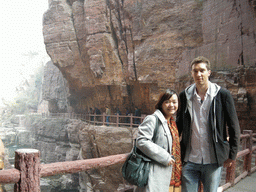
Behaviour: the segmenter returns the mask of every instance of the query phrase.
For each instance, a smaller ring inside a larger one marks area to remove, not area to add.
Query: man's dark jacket
[[[229,91],[224,89],[213,83],[209,83],[218,88],[212,99],[208,120],[208,122],[212,136],[212,138],[216,159],[219,166],[222,166],[225,160],[229,159],[235,160],[238,150],[238,146],[240,142],[240,129],[235,107],[233,99]],[[179,97],[180,101],[180,107],[177,116],[176,121],[179,132],[182,136],[181,145],[181,157],[183,162],[187,161],[187,157],[186,150],[190,148],[191,131],[191,116],[192,110],[189,110],[189,106],[191,109],[191,105],[188,105],[189,99],[192,104],[192,98],[187,98],[189,97],[186,92],[188,88],[180,93]],[[190,87],[190,91],[195,88],[195,84]],[[227,140],[229,136],[229,141]],[[186,159],[184,158],[186,154]]]

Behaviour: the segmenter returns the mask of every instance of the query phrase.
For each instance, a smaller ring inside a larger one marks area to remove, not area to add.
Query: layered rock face
[[[255,0],[242,1],[238,0],[217,0],[213,1],[189,0],[178,1],[174,0],[92,0],[49,0],[49,10],[44,14],[43,25],[44,40],[48,54],[52,60],[53,64],[57,66],[66,79],[70,95],[68,96],[69,102],[75,112],[85,112],[91,107],[98,107],[103,111],[107,104],[114,111],[118,106],[121,111],[125,111],[126,106],[133,113],[135,105],[141,108],[142,112],[147,114],[152,112],[160,91],[169,87],[174,88],[179,92],[191,83],[189,72],[189,64],[194,57],[201,55],[209,57],[214,72],[221,70],[231,74],[238,67],[255,69],[256,57],[256,24],[256,17]],[[243,87],[250,98],[251,109],[255,115],[255,83],[246,83]],[[247,78],[251,82],[253,82],[253,75]],[[236,85],[235,95],[240,86]]]
[[[256,53],[255,34],[256,29],[255,22],[256,22],[255,15],[255,1],[236,1],[218,0],[216,1],[204,1],[202,4],[202,13],[201,17],[202,31],[202,36],[203,40],[201,44],[197,44],[197,47],[189,48],[183,52],[182,61],[179,65],[180,71],[184,72],[183,68],[186,63],[188,67],[189,62],[193,59],[195,55],[203,55],[211,60],[212,68],[215,70],[219,70],[232,69],[238,66],[255,66],[256,60],[255,51]]]
[[[151,0],[89,0],[85,1],[81,0],[50,0],[48,10],[44,15],[43,30],[46,49],[53,62],[60,70],[68,82],[73,107],[81,111],[96,106],[100,107],[108,105],[112,108],[118,107],[124,110],[124,108],[138,106],[146,113],[153,110],[153,104],[157,99],[159,91],[168,87],[172,87],[180,91],[187,82],[178,86],[174,83],[179,82],[179,78],[187,75],[189,71],[189,63],[195,56],[204,55],[210,59],[214,70],[232,69],[240,65],[249,66],[254,66],[256,61],[255,24],[255,16],[254,1],[230,1],[226,0],[206,1],[182,0],[184,1],[166,0],[155,1]]]
[[[191,1],[178,2],[172,1],[116,1],[110,0],[66,1],[50,1],[50,8],[44,15],[44,34],[46,49],[53,62],[61,71],[68,82],[72,98],[79,100],[79,104],[80,108],[96,105],[101,106],[106,104],[111,106],[111,108],[137,105],[144,111],[152,111],[152,104],[157,99],[158,91],[167,87],[173,86],[176,78],[177,61],[181,59],[181,55],[186,41],[186,46],[193,47],[202,42],[201,4]],[[194,22],[195,18],[199,22]],[[191,34],[197,34],[195,37]]]

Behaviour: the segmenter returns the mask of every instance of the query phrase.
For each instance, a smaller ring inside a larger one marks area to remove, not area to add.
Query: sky
[[[16,95],[16,87],[19,86],[24,79],[28,79],[38,67],[50,60],[45,50],[45,46],[43,40],[42,28],[43,14],[48,8],[48,0],[10,0],[6,1],[2,1],[0,8],[0,107],[2,104],[2,98],[10,102]],[[32,57],[31,58],[31,53],[38,53]]]

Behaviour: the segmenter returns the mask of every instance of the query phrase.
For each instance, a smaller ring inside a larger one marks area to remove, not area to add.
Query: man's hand
[[[228,159],[224,162],[224,167],[226,167],[227,168],[232,166],[232,165],[235,161],[236,160]]]

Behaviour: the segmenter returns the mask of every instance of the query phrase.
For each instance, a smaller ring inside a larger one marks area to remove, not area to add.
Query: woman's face
[[[171,98],[169,100],[165,100],[162,104],[162,110],[164,114],[164,115],[167,119],[171,117],[171,116],[175,114],[178,108],[178,98],[176,94],[173,94]]]

